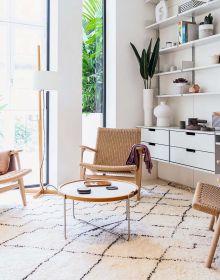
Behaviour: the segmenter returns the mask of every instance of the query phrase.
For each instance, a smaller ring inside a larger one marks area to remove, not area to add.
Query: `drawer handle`
[[[156,146],[156,144],[154,143],[149,143],[150,146]]]
[[[195,153],[196,151],[197,150],[191,149],[186,149],[187,152]]]
[[[155,129],[151,128],[150,128],[147,130],[155,132]]]
[[[191,132],[186,132],[186,135],[195,136],[195,133]]]

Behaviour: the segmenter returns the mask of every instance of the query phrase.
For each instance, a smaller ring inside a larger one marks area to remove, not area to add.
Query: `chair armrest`
[[[97,150],[93,148],[86,146],[82,145],[80,146],[81,150],[85,150],[83,151],[87,150],[93,152],[97,152]]]
[[[143,147],[137,147],[136,149],[140,155],[141,153],[142,155],[144,148]]]
[[[82,164],[83,160],[84,153],[87,149],[87,151],[96,153],[97,151],[97,150],[87,146],[82,145],[80,146],[81,152],[81,160],[80,161]]]

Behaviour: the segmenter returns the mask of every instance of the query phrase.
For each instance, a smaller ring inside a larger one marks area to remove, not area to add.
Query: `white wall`
[[[212,112],[219,111],[220,97],[218,96],[199,96],[197,97],[175,98],[167,99],[168,105],[171,106],[173,113],[173,125],[178,126],[180,120],[186,120],[190,117],[196,117],[208,120],[211,125],[211,120]],[[172,181],[179,182],[186,185],[195,186],[198,181],[201,180],[208,183],[212,183],[216,184],[216,176],[203,172],[194,171],[189,169],[160,163],[158,167],[158,176],[161,178]],[[220,73],[220,68],[216,69],[206,70],[196,72],[196,81],[201,87],[202,91],[220,91],[220,85],[218,81]],[[196,66],[206,65],[210,65],[210,56],[214,54],[220,54],[220,42],[214,43],[196,47],[195,52]],[[191,48],[180,52],[163,55],[161,61],[161,68],[165,64],[170,65],[174,64],[180,66],[182,60],[191,60],[192,56]],[[179,77],[185,77],[191,82],[191,74],[187,73],[188,74],[179,74],[161,77],[161,83],[162,93],[169,93],[172,89],[172,80]],[[177,41],[177,26],[171,26],[161,30],[160,34],[161,40],[161,45],[164,46],[166,41]],[[220,33],[220,23],[219,19],[220,13],[220,9],[212,12],[214,19],[216,33]],[[177,1],[168,1],[170,16],[177,12]],[[197,23],[201,22],[206,14],[196,18]]]
[[[107,0],[107,127],[128,128],[132,128],[138,125],[143,125],[143,107],[142,102],[143,82],[139,73],[139,67],[136,58],[130,45],[131,41],[137,48],[140,51],[149,44],[149,39],[151,38],[152,34],[147,35],[144,28],[147,20],[153,20],[154,14],[153,6],[147,6],[144,0]],[[157,164],[155,163],[154,171],[151,178],[155,176],[157,169]],[[144,175],[148,173],[143,169]]]
[[[142,94],[143,86],[143,82],[139,74],[139,67],[133,52],[130,46],[130,42],[134,43],[138,50],[141,51],[149,42],[150,37],[146,38],[146,33],[144,27],[146,24],[146,20],[153,19],[154,13],[152,7],[146,5],[144,0],[119,0],[107,0],[107,125],[122,128],[134,127],[143,124]],[[112,122],[112,112],[114,112],[115,119]]]
[[[50,113],[50,161],[51,165],[50,170],[50,183],[57,185],[73,179],[79,179],[79,170],[80,154],[79,147],[82,141],[82,95],[82,0],[61,0],[63,1],[51,0],[51,7],[53,11],[58,11],[58,18],[56,18],[56,13],[52,13],[51,23],[51,42],[56,42],[56,34],[58,29],[57,67],[59,75],[59,86],[57,96],[51,96]],[[56,54],[55,49],[52,54]],[[56,47],[52,45],[52,49]],[[56,61],[56,57],[52,58]]]

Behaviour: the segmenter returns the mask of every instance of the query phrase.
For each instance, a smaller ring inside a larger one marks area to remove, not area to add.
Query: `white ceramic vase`
[[[157,126],[160,127],[168,127],[170,126],[171,110],[169,106],[164,102],[160,102],[160,103],[154,110],[154,114],[157,118]]]
[[[143,100],[144,118],[144,125],[147,126],[152,126],[153,124],[153,104],[154,90],[152,89],[144,89],[143,92]]]
[[[156,5],[155,12],[156,22],[159,22],[165,20],[168,16],[168,9],[167,5],[166,0],[162,0]]]

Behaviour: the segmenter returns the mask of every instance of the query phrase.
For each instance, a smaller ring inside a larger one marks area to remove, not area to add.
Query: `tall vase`
[[[153,124],[153,104],[154,90],[152,89],[144,89],[143,92],[143,99],[144,117],[144,125],[147,126],[152,126]]]

